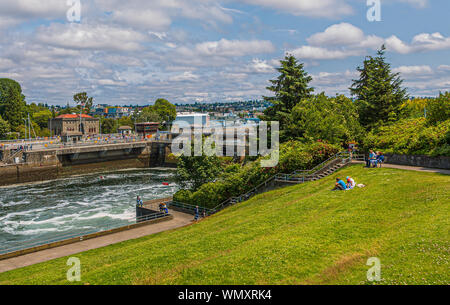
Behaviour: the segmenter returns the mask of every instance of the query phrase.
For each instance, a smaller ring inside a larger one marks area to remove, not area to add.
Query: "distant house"
[[[142,123],[136,123],[135,126],[135,130],[137,134],[141,136],[148,137],[153,135],[157,133],[160,123],[158,122],[144,122]]]
[[[127,126],[120,126],[118,129],[119,133],[122,135],[129,135],[131,134],[133,129],[131,128],[133,127]]]
[[[82,136],[91,135],[97,135],[100,131],[100,120],[88,115],[82,114],[80,119],[80,114],[64,114],[49,120],[49,126],[50,130],[53,135],[61,136],[64,141],[75,141],[80,140]]]

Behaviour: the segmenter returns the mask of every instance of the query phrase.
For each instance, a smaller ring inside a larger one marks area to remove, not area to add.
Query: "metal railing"
[[[11,243],[4,248],[0,248],[0,254],[4,254],[27,249],[41,246],[53,243],[71,239],[76,238],[81,241],[85,239],[87,235],[104,232],[115,229],[123,228],[133,224],[148,221],[162,218],[170,216],[170,214],[160,213],[155,213],[155,214],[138,217],[132,217],[128,219],[124,219],[123,222],[127,221],[130,223],[128,225],[123,223],[121,224],[109,222],[109,223],[102,224],[100,228],[96,229],[92,229],[75,233],[62,233],[54,235],[45,239],[39,239],[39,238],[27,240],[27,241]]]
[[[259,193],[262,188],[266,188],[272,181],[277,180],[281,178],[280,180],[289,179],[298,179],[298,181],[305,182],[307,177],[315,174],[319,172],[325,168],[330,165],[331,162],[341,159],[341,162],[349,163],[353,160],[355,160],[358,155],[354,155],[348,152],[341,152],[334,155],[313,168],[309,170],[297,170],[290,174],[276,174],[244,194],[234,197],[229,198],[210,210],[212,215],[220,211],[229,206],[245,201],[249,199],[253,196]],[[300,173],[304,174],[301,178],[293,176]],[[180,203],[179,204],[187,205],[188,204]]]

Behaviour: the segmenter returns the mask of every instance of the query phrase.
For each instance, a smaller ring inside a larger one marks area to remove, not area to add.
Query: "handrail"
[[[45,245],[51,243],[65,240],[75,238],[80,238],[81,241],[86,236],[92,234],[120,228],[127,225],[120,225],[110,222],[100,226],[104,228],[103,230],[90,230],[82,231],[78,233],[62,233],[53,235],[53,236],[43,240],[41,239],[31,239],[27,241],[22,242],[18,242],[10,244],[7,248],[0,249],[0,254],[3,254],[25,249],[32,248],[38,246]],[[170,214],[162,213],[156,213],[154,214],[141,216],[139,217],[133,217],[123,220],[125,221],[134,222],[138,223],[155,219],[163,218],[171,215]]]
[[[283,175],[285,176],[287,180],[295,174],[300,173],[313,172],[312,176],[322,169],[327,164],[334,160],[338,159],[344,155],[348,155],[349,156],[348,160],[351,160],[351,154],[346,151],[344,152],[340,152],[334,155],[313,168],[309,170],[303,170],[295,171],[291,174],[281,174],[279,173],[271,177],[257,186],[253,188],[249,191],[236,197],[231,197],[222,202],[212,209],[214,212],[213,214],[218,212],[226,207],[231,203],[236,202],[242,202],[243,197],[246,200],[251,197],[251,195],[256,193],[263,185],[266,186],[270,182],[280,176]],[[306,176],[304,174],[303,181]]]
[[[15,158],[18,154],[24,151],[24,149],[18,149],[15,153],[7,157],[4,162],[6,163],[11,160]]]

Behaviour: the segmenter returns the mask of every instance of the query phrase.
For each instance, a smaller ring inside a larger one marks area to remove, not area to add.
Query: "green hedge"
[[[222,175],[216,182],[204,184],[197,192],[191,192],[187,190],[181,190],[174,195],[174,200],[186,203],[212,208],[231,197],[240,195],[249,191],[254,187],[262,183],[277,173],[291,173],[296,170],[305,169],[309,169],[317,165],[326,160],[339,151],[339,147],[324,143],[318,142],[311,144],[304,144],[294,141],[281,144],[279,162],[277,166],[273,168],[262,168],[260,165],[260,159],[242,166],[231,165],[227,167]]]
[[[421,155],[436,156],[450,156],[450,120],[449,120],[430,126],[425,118],[409,119],[400,121],[395,124],[383,127],[376,131],[369,133],[364,141],[364,148],[377,150],[389,154]]]

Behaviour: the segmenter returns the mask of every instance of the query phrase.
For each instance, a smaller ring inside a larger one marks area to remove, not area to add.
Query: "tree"
[[[25,105],[26,107],[25,97],[23,96],[21,87],[19,83],[13,80],[9,79],[0,79],[0,115],[9,123],[12,130],[16,131],[18,127],[22,122],[24,115]]]
[[[197,191],[203,184],[213,182],[221,174],[223,170],[220,159],[216,155],[208,156],[202,148],[202,155],[198,156],[182,155],[178,157],[177,168],[175,179],[182,188],[191,190],[192,191]],[[191,143],[191,151],[194,151],[194,143]],[[203,136],[203,142],[206,140]],[[201,146],[205,148],[205,145]]]
[[[309,84],[312,80],[312,77],[308,75],[308,73],[304,71],[304,66],[302,63],[298,63],[297,59],[291,55],[286,55],[285,59],[280,61],[281,67],[277,69],[280,74],[276,80],[270,80],[272,86],[267,87],[268,90],[274,92],[276,96],[270,97],[262,97],[273,105],[265,110],[262,118],[267,121],[278,121],[280,124],[280,138],[285,141],[288,136],[285,131],[292,119],[290,115],[293,108],[304,98],[309,98],[314,90]]]
[[[48,124],[50,118],[51,120],[52,116],[52,112],[49,110],[47,109],[34,113],[32,116],[33,121],[37,123],[37,125],[41,128],[47,128],[49,127]]]
[[[87,114],[89,114],[93,105],[93,99],[92,97],[88,97],[86,92],[83,92],[75,94],[73,98],[76,104],[77,104],[81,107],[84,107],[86,115]]]
[[[368,56],[364,61],[363,66],[356,69],[360,74],[359,80],[354,80],[350,91],[353,96],[356,96],[356,103],[358,107],[361,125],[369,129],[388,123],[396,122],[401,116],[401,107],[408,98],[406,90],[401,87],[403,81],[399,78],[399,73],[392,73],[390,64],[386,63],[385,54],[385,46],[383,45],[377,53],[377,57]]]
[[[320,140],[334,144],[342,144],[359,138],[362,132],[362,129],[359,123],[357,109],[352,100],[342,95],[330,98],[322,94],[303,100],[295,106],[292,112],[292,122],[287,128],[288,133],[295,138],[299,138],[305,141],[310,142]]]
[[[1,115],[0,118],[0,139],[6,139],[8,134],[10,131],[10,127],[8,122],[2,119]]]
[[[176,106],[172,104],[168,101],[160,98],[156,100],[154,105],[152,106],[152,110],[158,114],[163,121],[169,122],[174,121],[176,118]]]
[[[101,129],[103,134],[112,134],[117,132],[118,126],[116,125],[118,125],[116,120],[111,118],[103,118],[103,117],[99,120],[101,120]]]
[[[155,111],[154,110],[152,106],[148,106],[148,107],[143,108],[141,112],[136,116],[136,122],[160,122],[161,120],[161,118],[159,114]]]
[[[438,98],[428,100],[426,105],[427,119],[428,124],[433,125],[437,124],[438,122],[442,122],[450,119],[450,92],[443,93],[445,94],[440,93]]]
[[[200,156],[180,156],[178,159],[176,176],[175,177],[177,182],[182,188],[189,189],[192,191],[198,190],[202,185],[206,183],[213,182],[216,178],[222,171],[220,160],[217,156],[209,156],[204,155]]]

